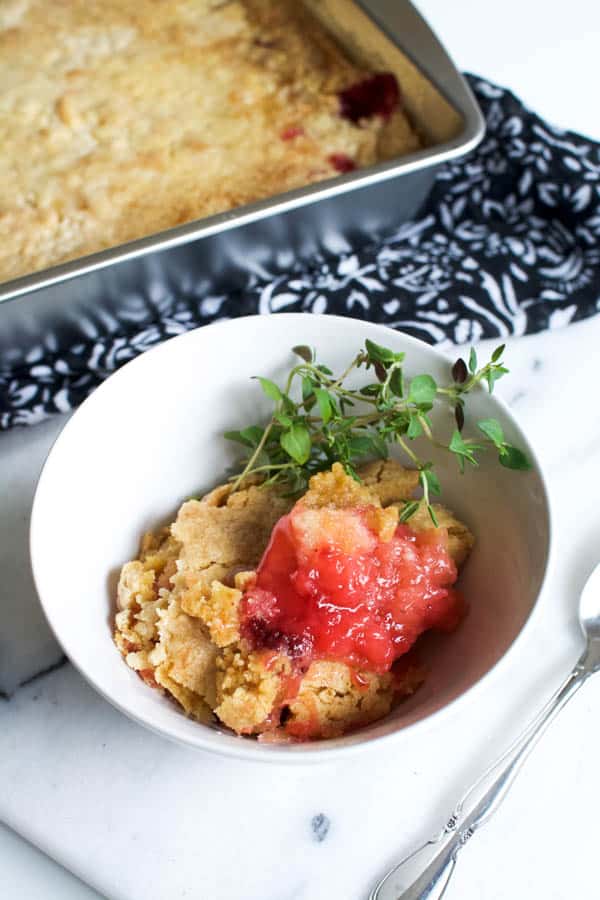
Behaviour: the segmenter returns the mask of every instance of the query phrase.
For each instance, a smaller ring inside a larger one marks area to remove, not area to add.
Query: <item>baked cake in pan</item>
[[[416,150],[421,144],[402,109],[401,88],[392,74],[359,68],[298,0],[138,0],[130,5],[109,0],[0,0],[0,282],[140,237]]]

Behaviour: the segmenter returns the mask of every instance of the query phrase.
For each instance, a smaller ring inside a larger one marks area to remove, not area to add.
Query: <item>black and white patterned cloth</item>
[[[381,242],[338,256],[322,255],[308,267],[299,265],[271,278],[251,276],[245,291],[229,296],[204,297],[179,295],[165,298],[161,320],[131,322],[129,330],[110,336],[99,331],[72,347],[41,346],[30,353],[26,366],[0,373],[0,429],[36,422],[55,412],[73,409],[102,380],[124,363],[168,337],[206,323],[253,312],[259,314],[295,311],[341,314],[387,324],[435,344],[472,342],[487,337],[503,337],[554,329],[590,316],[600,310],[600,144],[551,126],[525,108],[512,93],[476,76],[467,76],[487,119],[487,136],[474,152],[443,167],[419,219],[400,228]]]

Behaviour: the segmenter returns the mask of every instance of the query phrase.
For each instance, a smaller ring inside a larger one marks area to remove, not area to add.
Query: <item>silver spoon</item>
[[[574,695],[588,677],[600,669],[600,563],[589,576],[581,595],[579,607],[579,622],[586,641],[586,646],[579,660],[561,686],[540,712],[503,755],[470,789],[456,807],[445,826],[438,835],[406,856],[381,879],[369,895],[369,900],[440,900],[445,892],[456,864],[458,852],[480,827],[486,823],[499,806],[532,749],[556,715]]]

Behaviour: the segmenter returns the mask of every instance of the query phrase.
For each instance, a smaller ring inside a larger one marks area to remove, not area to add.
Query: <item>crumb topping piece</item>
[[[194,577],[197,573],[217,565],[234,569],[238,567],[250,569],[256,566],[263,552],[275,523],[291,506],[291,501],[274,492],[253,485],[243,490],[232,493],[229,485],[218,488],[201,500],[189,500],[183,504],[175,522],[171,527],[172,536],[181,543],[181,551],[178,566],[180,572]]]
[[[289,675],[291,667],[290,660],[284,656],[274,657],[273,654],[249,652],[243,649],[226,648],[217,661],[217,705],[215,711],[221,721],[240,734],[252,734],[262,729],[268,722],[280,696],[285,677]]]

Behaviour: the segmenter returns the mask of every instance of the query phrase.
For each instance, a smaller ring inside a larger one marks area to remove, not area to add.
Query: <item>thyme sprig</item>
[[[306,346],[297,346],[292,349],[300,361],[290,370],[283,389],[265,377],[257,377],[264,394],[274,405],[267,425],[254,424],[240,430],[225,432],[225,438],[244,446],[240,473],[231,478],[236,489],[251,475],[262,475],[265,484],[280,483],[291,496],[305,492],[310,476],[340,461],[348,474],[358,480],[357,465],[370,458],[388,458],[391,445],[397,445],[418,472],[424,499],[406,502],[400,516],[401,521],[407,521],[424,501],[434,526],[438,524],[431,498],[441,493],[441,486],[432,462],[420,457],[412,443],[422,435],[435,446],[453,454],[462,473],[469,466],[477,466],[482,452],[496,450],[500,464],[510,469],[525,470],[532,467],[524,452],[506,441],[501,424],[493,417],[475,422],[480,435],[476,438],[463,436],[466,396],[482,383],[492,394],[496,381],[509,372],[502,362],[504,345],[497,348],[487,363],[479,367],[475,350],[471,349],[467,363],[461,357],[451,366],[449,382],[440,386],[429,373],[408,378],[404,371],[405,355],[368,340],[339,377],[317,360],[314,350]],[[438,440],[429,414],[437,402],[445,402],[454,413],[456,426],[447,444]],[[360,369],[374,373],[375,378],[357,389],[348,385],[349,375]]]

